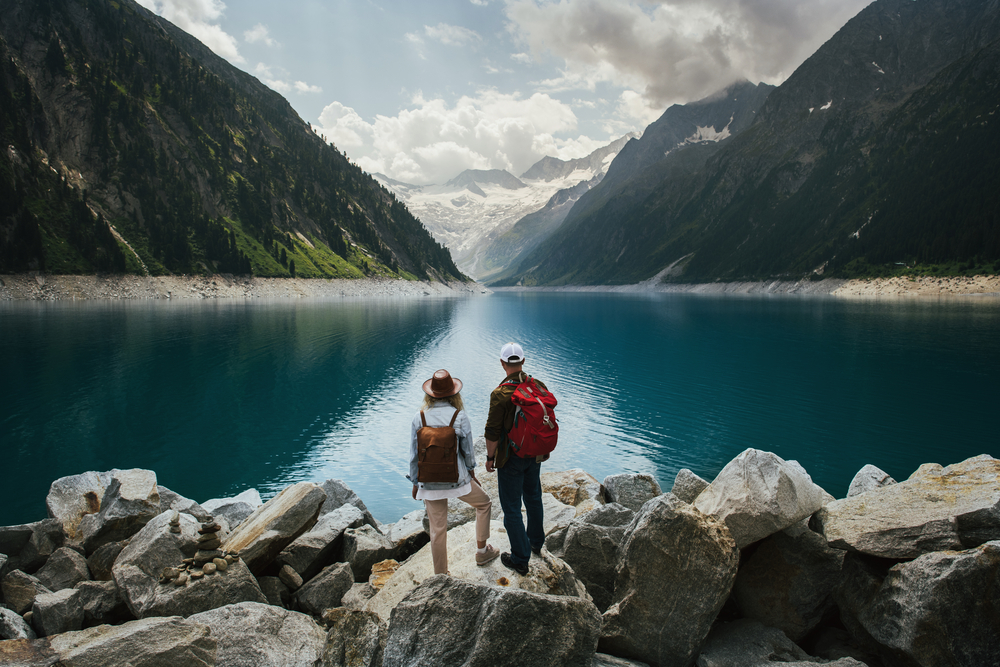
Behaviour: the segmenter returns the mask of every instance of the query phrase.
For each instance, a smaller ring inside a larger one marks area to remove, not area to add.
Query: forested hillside
[[[0,19],[0,202],[0,273],[34,270],[58,273],[123,272],[146,273],[227,273],[311,277],[382,275],[464,280],[448,253],[395,197],[315,133],[278,94],[221,59],[191,37],[129,0],[5,0]]]

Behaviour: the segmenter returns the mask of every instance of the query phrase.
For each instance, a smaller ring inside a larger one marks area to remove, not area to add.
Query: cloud
[[[641,91],[647,104],[661,109],[672,103],[689,101],[706,96],[739,78],[780,83],[842,25],[867,4],[869,0],[633,0],[561,0],[555,3],[542,0],[505,0],[509,33],[537,59],[549,54],[561,62],[560,75],[537,83],[542,90],[557,91],[578,89],[594,91],[601,83]]]
[[[451,25],[440,22],[437,26],[424,26],[424,32],[428,38],[446,45],[455,46],[461,46],[470,43],[481,41],[480,35],[474,31],[463,27]]]
[[[224,13],[226,6],[221,0],[136,0],[144,7],[169,21],[181,29],[198,39],[218,55],[234,63],[244,63],[245,59],[239,54],[236,39],[224,31],[217,23]]]
[[[300,81],[291,82],[287,80],[288,74],[285,70],[275,73],[273,68],[263,63],[258,63],[254,69],[254,74],[266,85],[277,92],[286,95],[291,92],[306,93],[321,93],[323,88]]]
[[[424,99],[418,92],[409,107],[393,117],[379,115],[370,123],[361,118],[353,109],[338,102],[331,103],[322,111],[317,129],[369,172],[380,172],[394,179],[415,184],[444,183],[466,169],[505,169],[518,176],[545,155],[569,158],[584,155],[609,141],[592,141],[585,138],[569,141],[553,138],[558,134],[576,130],[578,120],[570,106],[543,93],[536,93],[527,98],[486,88],[473,96],[464,96],[452,105],[440,99]]]
[[[267,27],[260,23],[259,23],[250,30],[244,31],[244,38],[247,43],[256,43],[260,42],[269,47],[274,47],[279,45],[277,41],[270,37],[269,32]]]

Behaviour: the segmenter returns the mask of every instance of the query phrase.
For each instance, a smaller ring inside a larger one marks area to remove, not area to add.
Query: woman
[[[422,406],[413,419],[411,431],[409,478],[414,483],[412,493],[414,499],[423,500],[430,525],[430,543],[435,574],[448,574],[447,531],[448,498],[458,498],[476,508],[476,534],[477,544],[476,561],[478,565],[485,565],[499,556],[499,551],[488,543],[492,502],[479,484],[474,472],[476,466],[471,424],[465,412],[460,394],[462,381],[452,377],[446,369],[435,371],[432,378],[423,383],[424,399]],[[453,425],[458,441],[458,478],[456,482],[418,482],[418,431],[426,423],[430,427]]]

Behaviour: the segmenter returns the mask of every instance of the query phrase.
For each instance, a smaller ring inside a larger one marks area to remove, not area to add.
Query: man
[[[511,553],[501,553],[501,563],[522,575],[528,575],[531,552],[539,554],[544,542],[542,492],[540,478],[540,463],[549,456],[523,458],[510,451],[507,435],[514,424],[515,407],[510,398],[518,384],[528,377],[523,373],[524,353],[520,345],[512,342],[504,345],[501,350],[500,362],[506,378],[491,394],[489,412],[485,429],[487,453],[486,472],[497,471],[499,497],[504,516],[504,524],[511,546]],[[527,530],[521,516],[522,497],[527,514]],[[540,387],[546,388],[544,384],[535,380]]]

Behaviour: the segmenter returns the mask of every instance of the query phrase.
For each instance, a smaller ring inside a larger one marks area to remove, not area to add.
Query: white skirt
[[[436,500],[452,498],[457,498],[471,493],[472,490],[471,479],[470,482],[463,486],[451,489],[430,489],[418,488],[416,500]]]

